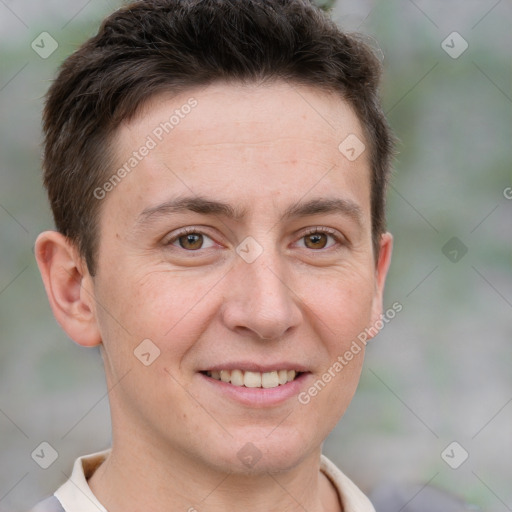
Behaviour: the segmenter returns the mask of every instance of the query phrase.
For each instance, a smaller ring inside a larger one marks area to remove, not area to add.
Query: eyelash
[[[324,233],[332,237],[339,246],[347,245],[347,240],[335,230],[331,228],[321,227],[313,227],[308,229],[302,233],[298,240],[300,240],[311,234]],[[172,244],[178,241],[182,237],[191,234],[199,234],[208,237],[213,241],[213,238],[200,229],[193,227],[188,227],[179,232],[166,242],[165,243],[166,246],[172,246]],[[326,251],[333,248],[334,246],[320,249],[311,249],[312,252],[319,252]],[[198,252],[202,249],[193,250],[189,250],[179,247],[178,248],[189,253]]]
[[[331,236],[338,244],[342,245],[345,243],[345,239],[340,235],[339,235],[337,231],[331,228],[321,227],[314,227],[309,229],[301,235],[299,239],[303,239],[303,238],[312,234],[323,233]],[[322,249],[315,251],[318,252]]]
[[[172,246],[172,244],[178,241],[182,237],[186,236],[190,234],[199,234],[205,236],[209,238],[213,241],[213,237],[211,237],[201,229],[196,228],[192,226],[193,227],[188,227],[179,232],[167,241],[165,242],[164,246]],[[178,249],[191,253],[200,251],[200,249],[196,250],[188,250],[181,247],[175,247]]]

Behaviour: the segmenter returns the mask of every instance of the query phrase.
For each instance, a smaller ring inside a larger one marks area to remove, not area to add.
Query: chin
[[[301,432],[298,428],[288,427],[279,432],[279,426],[275,425],[271,428],[251,428],[235,434],[231,437],[224,438],[224,442],[218,442],[216,453],[211,458],[211,462],[218,470],[240,475],[250,475],[285,472],[293,469],[316,450],[319,454],[323,439],[316,439],[318,434],[311,432],[309,437],[305,432]]]

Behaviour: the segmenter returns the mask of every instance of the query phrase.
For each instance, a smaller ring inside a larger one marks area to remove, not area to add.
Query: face
[[[380,259],[374,260],[370,224],[370,174],[368,150],[355,159],[346,157],[338,146],[351,134],[364,142],[362,128],[351,108],[340,97],[308,88],[278,83],[264,86],[214,85],[171,98],[160,96],[153,99],[134,120],[120,127],[114,144],[119,168],[136,156],[102,198],[97,275],[89,282],[96,301],[94,313],[102,339],[109,387],[114,430],[133,433],[158,452],[179,453],[207,467],[231,471],[264,471],[290,468],[318,449],[347,407],[355,391],[363,362],[364,345],[357,354],[351,347],[359,334],[379,318],[383,285],[392,243],[388,234],[382,237]],[[348,361],[343,355],[350,350],[354,356]],[[334,363],[344,360],[341,371]]]

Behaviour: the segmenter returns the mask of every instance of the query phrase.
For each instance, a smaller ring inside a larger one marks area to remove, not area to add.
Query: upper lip
[[[282,370],[294,370],[298,372],[307,372],[309,371],[307,367],[298,363],[284,362],[268,364],[262,364],[244,361],[240,361],[236,362],[227,362],[209,366],[200,371],[207,371],[236,370],[257,372],[264,373]]]

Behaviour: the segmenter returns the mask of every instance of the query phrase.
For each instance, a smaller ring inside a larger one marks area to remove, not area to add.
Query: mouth
[[[268,389],[283,386],[295,380],[305,372],[284,369],[266,372],[250,371],[245,371],[238,369],[232,370],[223,370],[205,371],[199,372],[210,378],[219,381],[239,387],[254,388],[261,388]]]

